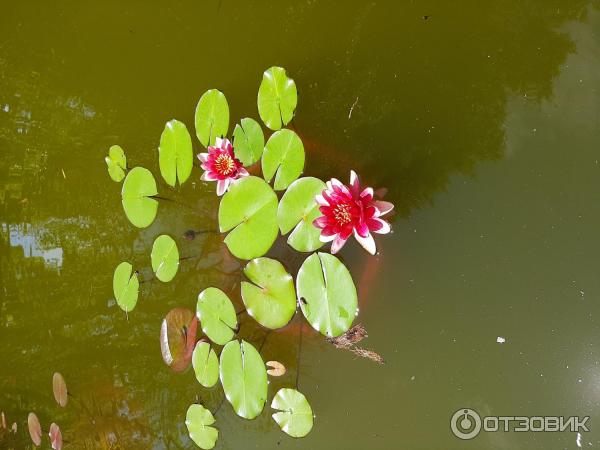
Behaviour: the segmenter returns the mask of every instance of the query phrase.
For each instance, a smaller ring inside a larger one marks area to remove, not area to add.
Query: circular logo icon
[[[479,433],[481,429],[481,418],[477,412],[468,408],[461,408],[454,413],[451,419],[451,429],[454,435],[459,438],[465,440],[469,440],[475,438]]]

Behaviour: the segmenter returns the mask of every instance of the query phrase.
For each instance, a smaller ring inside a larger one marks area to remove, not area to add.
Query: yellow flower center
[[[214,164],[216,171],[223,175],[230,175],[235,169],[235,164],[233,160],[229,155],[225,154],[220,154],[215,160]]]
[[[350,205],[343,203],[339,203],[341,204],[336,205],[333,210],[333,214],[335,218],[339,225],[344,225],[352,221],[352,217],[350,211]]]

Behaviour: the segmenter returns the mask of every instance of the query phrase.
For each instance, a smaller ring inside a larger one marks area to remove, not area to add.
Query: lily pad
[[[229,127],[229,107],[226,99],[223,93],[215,89],[210,89],[202,95],[197,105],[195,113],[195,124],[197,136],[203,146],[207,147],[214,144],[217,137],[221,137],[226,135]]]
[[[188,179],[191,173],[193,164],[193,153],[191,137],[184,123],[174,119],[166,123],[165,127],[161,135],[159,149],[159,165],[161,173],[166,183],[173,187],[175,186],[177,179],[181,185]]]
[[[134,167],[127,175],[123,184],[122,191],[122,204],[127,217],[133,225],[139,228],[144,228],[149,226],[154,220],[156,216],[158,205],[157,200],[152,197],[158,194],[155,180],[152,174],[148,169],[141,167]]]
[[[202,329],[211,341],[219,345],[224,345],[233,338],[234,332],[237,328],[237,317],[234,307],[229,298],[224,292],[217,288],[209,287],[199,294],[197,305],[197,316],[200,321]]]
[[[176,274],[179,266],[179,254],[177,246],[174,240],[169,235],[160,235],[155,240],[152,248],[151,259],[152,268],[159,280],[163,282],[168,282],[172,280]]]
[[[296,295],[292,277],[280,262],[266,257],[261,257],[250,261],[244,269],[244,273],[252,283],[243,281],[241,285],[241,294],[248,314],[265,327],[275,329],[285,326],[292,318],[296,310]]]
[[[199,341],[194,349],[192,357],[192,363],[197,380],[203,386],[209,388],[213,386],[217,383],[219,376],[219,362],[215,352],[208,342]]]
[[[313,426],[313,412],[305,396],[297,390],[288,388],[282,388],[276,394],[272,402],[271,407],[280,411],[272,415],[273,418],[284,432],[293,437],[300,438],[306,436],[311,430]]]
[[[259,415],[263,409],[267,396],[267,375],[264,363],[259,353],[250,343],[243,341],[230,341],[223,349],[220,356],[220,378],[227,399],[239,416],[248,419],[252,419]]]
[[[59,427],[56,423],[52,423],[49,430],[49,436],[51,444],[52,449],[57,450],[61,450],[63,446],[63,442],[62,435],[61,431]]]
[[[192,356],[196,340],[198,320],[195,316],[192,311],[186,308],[174,308],[168,312],[161,324],[160,338],[161,354],[165,363],[176,372],[181,372],[188,368],[192,360]]]
[[[53,391],[54,397],[56,401],[61,407],[65,407],[68,402],[68,393],[66,383],[63,376],[60,373],[56,372],[53,375]]]
[[[316,195],[321,193],[326,187],[325,183],[318,178],[310,177],[304,177],[293,182],[286,191],[281,199],[278,208],[278,222],[281,233],[284,235],[292,231],[288,238],[288,244],[297,251],[304,252],[310,252],[319,249],[323,244],[320,240],[320,230],[313,225],[313,221],[321,215],[318,204],[315,199]]]
[[[122,148],[118,145],[114,145],[109,148],[109,154],[105,159],[110,177],[117,182],[121,182],[125,177],[127,164],[126,163],[126,157],[124,152]]]
[[[301,175],[304,167],[305,157],[304,148],[302,142],[296,133],[291,130],[284,129],[274,133],[267,141],[262,159],[262,169],[265,180],[269,183],[275,175],[274,190],[284,190],[295,180]]]
[[[270,186],[263,180],[257,177],[249,176],[241,179],[232,184],[220,202],[219,211],[219,225],[221,233],[230,231],[225,240],[225,242],[232,254],[241,259],[250,259],[264,255],[270,248],[277,237],[278,229],[276,217],[277,213],[277,196]]]
[[[132,311],[135,307],[137,302],[139,289],[139,281],[136,273],[133,273],[133,268],[131,264],[127,262],[121,262],[114,271],[113,280],[113,292],[118,305],[122,309],[126,312]]]
[[[241,119],[241,124],[236,125],[233,134],[234,141],[233,143],[235,156],[241,161],[244,166],[250,166],[260,159],[263,152],[265,140],[261,126],[254,119],[248,118]]]
[[[311,255],[304,262],[298,272],[296,288],[303,314],[314,329],[329,337],[337,337],[349,329],[358,311],[356,287],[348,270],[339,259],[332,255],[320,252]]]
[[[218,430],[212,426],[216,422],[212,414],[209,410],[198,404],[194,404],[189,407],[186,416],[186,424],[190,438],[202,449],[209,450],[213,448],[218,438]]]
[[[37,446],[41,446],[41,440],[42,432],[40,423],[38,418],[36,414],[31,411],[28,416],[28,428],[31,439],[33,443]]]
[[[260,116],[266,126],[272,130],[280,130],[282,126],[286,125],[292,120],[297,103],[297,91],[295,83],[293,79],[287,77],[285,69],[278,67],[272,67],[264,72],[262,81],[259,89],[257,102]]]

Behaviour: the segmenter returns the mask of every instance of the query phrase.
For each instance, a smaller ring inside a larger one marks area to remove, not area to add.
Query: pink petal
[[[244,168],[242,167],[238,169],[238,176],[241,177],[249,176],[249,172]]]
[[[361,237],[355,230],[354,234],[356,239],[366,251],[373,255],[376,253],[376,247],[375,242],[371,234],[369,233],[367,237]]]
[[[391,227],[389,223],[384,220],[378,218],[374,218],[374,219],[369,220],[368,224],[371,231],[380,234],[386,234],[390,232],[391,231]]]
[[[346,243],[346,239],[342,239],[339,235],[333,241],[331,248],[331,253],[334,254],[338,252],[344,245]]]
[[[220,148],[220,149],[223,148],[223,141],[225,140],[219,137],[216,137],[215,140],[215,147]]]
[[[228,187],[229,187],[230,181],[229,179],[222,179],[224,180],[219,180],[217,183],[217,196],[221,196],[226,192]]]
[[[391,211],[394,207],[392,203],[384,201],[378,200],[376,200],[371,203],[371,205],[377,208],[379,212],[379,216],[384,215]]]
[[[329,242],[333,241],[338,236],[337,234],[333,234],[329,235],[321,234],[319,237],[320,242],[326,243]]]
[[[217,178],[215,174],[211,172],[207,171],[205,171],[200,178],[203,181],[213,181],[217,180]]]
[[[199,160],[203,163],[207,161],[208,159],[208,153],[199,153],[197,156]]]
[[[373,198],[373,190],[371,187],[367,187],[361,192],[360,197],[365,200],[367,201],[371,201]]]
[[[364,222],[359,224],[358,225],[355,230],[360,236],[365,238],[368,236],[369,232],[369,228],[367,224],[367,223]]]
[[[329,204],[322,194],[317,194],[319,195],[316,195],[315,199],[318,204],[322,206],[329,206]]]
[[[313,224],[315,227],[323,229],[324,228],[328,225],[329,222],[326,216],[320,216],[313,221]]]

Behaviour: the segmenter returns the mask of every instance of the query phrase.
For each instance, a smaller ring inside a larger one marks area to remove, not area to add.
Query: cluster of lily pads
[[[331,229],[325,220],[320,227],[313,223],[321,216],[324,207],[315,199],[324,194],[332,204],[337,193],[348,191],[314,177],[301,177],[305,161],[304,145],[296,132],[285,127],[292,120],[297,104],[296,84],[281,67],[272,67],[264,72],[257,99],[259,115],[266,127],[273,131],[267,141],[259,123],[251,118],[243,118],[233,131],[233,146],[226,137],[229,129],[229,107],[224,94],[212,88],[201,96],[195,111],[195,127],[197,138],[209,152],[198,155],[204,169],[203,180],[217,182],[217,193],[222,196],[218,213],[219,231],[227,234],[223,240],[230,252],[239,259],[248,260],[243,272],[248,281],[241,282],[241,295],[246,313],[267,329],[278,329],[288,324],[299,307],[309,324],[329,339],[339,337],[349,330],[358,312],[356,287],[346,266],[335,256],[326,252],[316,252],[335,234],[336,239],[345,234],[345,229],[331,231],[323,238],[322,229]],[[267,400],[268,376],[280,375],[286,369],[276,361],[268,362],[269,371],[258,350],[249,342],[235,339],[238,328],[238,317],[230,298],[219,287],[208,287],[199,293],[195,315],[185,308],[176,308],[168,313],[161,327],[161,348],[165,362],[177,371],[185,370],[190,359],[198,382],[207,389],[221,381],[226,398],[238,416],[252,420],[261,413]],[[148,227],[157,215],[159,200],[156,180],[148,169],[141,167],[128,168],[125,154],[119,146],[112,146],[106,159],[111,179],[123,183],[121,195],[124,212],[132,224],[140,228]],[[160,173],[166,184],[172,187],[186,182],[191,175],[194,164],[192,139],[184,123],[173,119],[166,123],[158,148]],[[276,411],[272,417],[284,432],[293,437],[304,437],[313,427],[313,412],[305,396],[295,388],[282,388],[274,396],[270,406]],[[169,282],[177,275],[180,258],[176,240],[164,233],[154,240],[150,256],[152,268],[158,281]],[[186,423],[191,439],[202,449],[212,449],[218,437],[213,414],[202,404],[193,404],[187,411]],[[138,300],[140,281],[131,263],[123,261],[114,270],[113,287],[116,303],[126,312],[132,312]],[[310,253],[294,278],[279,261],[265,256],[280,233],[287,236],[287,244],[297,251]],[[336,208],[331,215],[346,227],[351,209]],[[374,225],[380,211],[375,207],[368,218]],[[195,340],[198,324],[206,338]],[[262,177],[248,174],[257,171],[259,161]]]
[[[63,376],[56,371],[53,375],[53,391],[54,397],[58,405],[62,407],[66,407],[68,402],[68,393],[66,383]],[[28,430],[33,444],[37,447],[41,446],[42,442],[43,434],[42,428],[39,420],[37,416],[34,412],[30,412],[28,416]],[[62,433],[59,426],[53,422],[49,428],[48,434],[52,450],[61,450],[63,446],[63,442]],[[14,429],[16,433],[16,424],[14,424]]]

